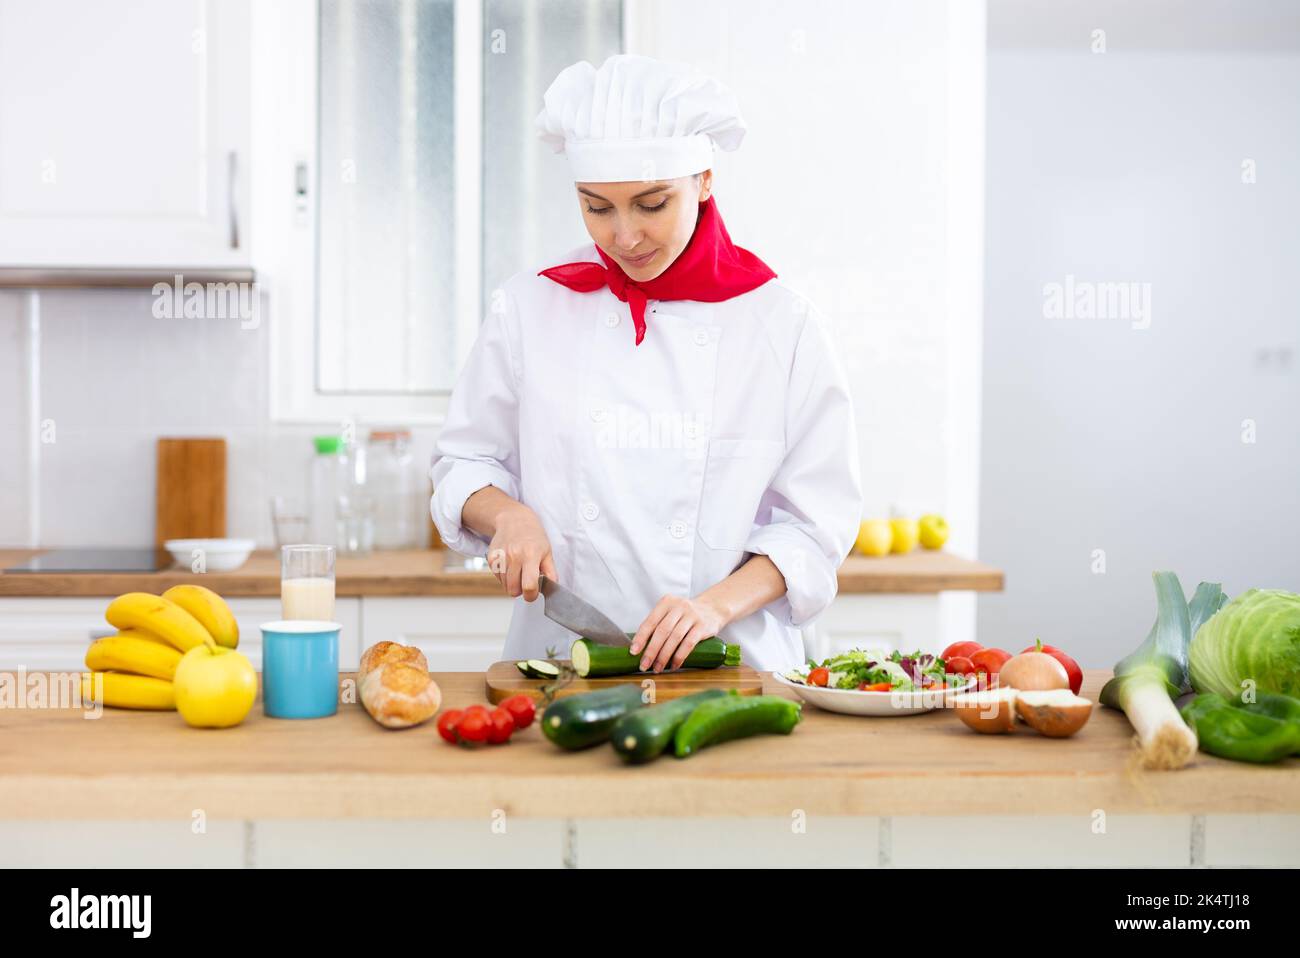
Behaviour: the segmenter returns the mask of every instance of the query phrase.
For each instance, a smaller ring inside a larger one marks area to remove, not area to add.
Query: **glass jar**
[[[369,554],[374,545],[374,489],[367,446],[353,440],[345,440],[339,454],[339,482],[337,502],[337,548],[340,554],[363,556]]]
[[[420,501],[418,493],[418,476],[410,448],[411,434],[409,429],[401,428],[373,429],[369,436],[369,482],[374,509],[374,545],[381,549],[402,549],[417,548],[420,543]]]

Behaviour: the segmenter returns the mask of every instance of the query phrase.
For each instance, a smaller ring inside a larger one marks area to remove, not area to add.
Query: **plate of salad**
[[[803,700],[826,710],[847,714],[869,716],[900,716],[926,712],[943,705],[947,696],[969,690],[977,683],[973,676],[945,674],[945,661],[931,654],[917,651],[910,654],[856,649],[829,658],[820,663],[812,662],[791,670],[772,673],[777,682],[793,689]]]

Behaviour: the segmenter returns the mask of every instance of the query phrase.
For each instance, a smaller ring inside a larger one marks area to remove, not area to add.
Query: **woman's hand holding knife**
[[[513,598],[522,595],[530,603],[539,595],[539,574],[558,580],[550,543],[539,518],[534,511],[494,486],[488,486],[477,491],[466,500],[462,510],[462,521],[477,533],[490,538],[487,554],[489,568]]]

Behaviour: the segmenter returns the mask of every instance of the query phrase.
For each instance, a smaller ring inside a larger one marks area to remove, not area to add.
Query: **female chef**
[[[434,456],[432,514],[444,542],[457,552],[484,557],[516,603],[504,650],[510,660],[544,656],[549,648],[566,651],[574,635],[546,618],[537,599],[539,573],[566,585],[630,633],[643,670],[678,668],[697,642],[714,635],[741,646],[744,661],[759,669],[785,669],[805,661],[800,628],[815,619],[837,594],[837,570],[854,540],[861,513],[858,456],[850,394],[819,313],[753,254],[732,244],[712,195],[713,150],[735,150],[746,131],[734,99],[718,82],[680,65],[625,54],[609,58],[598,70],[584,61],[564,69],[548,89],[537,123],[540,137],[568,156],[581,216],[593,242],[509,279],[498,292],[453,392]]]

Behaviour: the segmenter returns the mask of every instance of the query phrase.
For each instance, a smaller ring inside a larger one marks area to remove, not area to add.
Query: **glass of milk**
[[[329,545],[295,544],[282,547],[282,569],[281,586],[282,618],[287,621],[300,621],[305,620],[330,622],[334,620],[335,595],[335,548]]]

